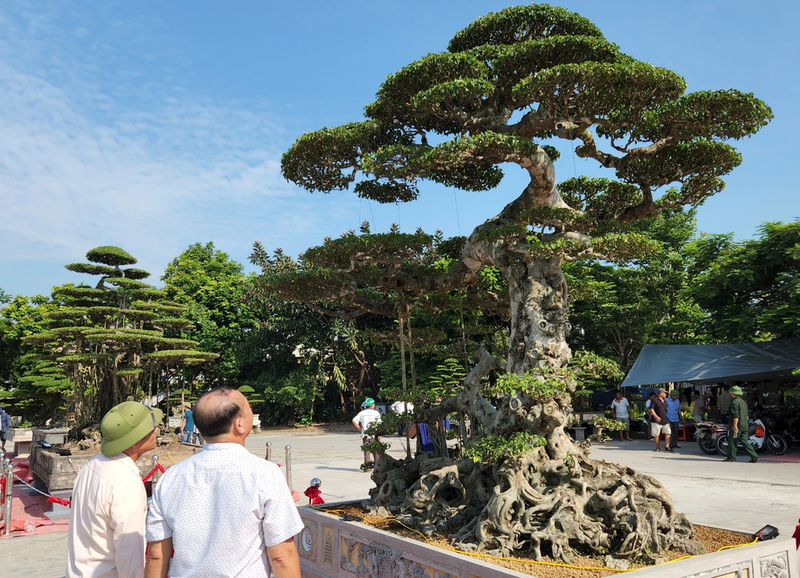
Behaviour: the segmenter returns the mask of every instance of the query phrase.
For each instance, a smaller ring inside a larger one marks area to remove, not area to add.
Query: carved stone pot
[[[298,509],[304,524],[304,530],[294,538],[300,555],[303,578],[529,578],[530,575],[503,568],[476,558],[434,547],[424,543],[370,527],[362,523],[342,520],[334,515],[305,506]],[[791,538],[768,541],[624,573],[627,578],[799,578],[795,544]]]

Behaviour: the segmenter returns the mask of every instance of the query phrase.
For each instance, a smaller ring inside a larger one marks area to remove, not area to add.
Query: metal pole
[[[266,453],[265,458],[266,460],[271,462],[272,460],[272,446],[271,442],[266,442]]]
[[[12,504],[11,504],[13,489],[13,467],[10,458],[3,458],[3,473],[5,476],[5,499],[6,503],[4,513],[5,535],[10,536],[10,530],[12,510]]]
[[[5,452],[4,450],[0,449],[0,477],[4,478],[5,474],[4,470]],[[0,502],[3,502],[0,505],[0,519],[5,519],[5,508],[6,510],[5,501],[5,492],[0,498]]]
[[[292,485],[291,464],[291,446],[286,444],[285,449],[285,472],[287,484],[290,491],[294,490],[293,489]]]
[[[153,472],[152,481],[152,495],[154,495],[157,483],[161,473],[157,470]],[[158,465],[159,455],[153,455],[152,458],[154,469]]]

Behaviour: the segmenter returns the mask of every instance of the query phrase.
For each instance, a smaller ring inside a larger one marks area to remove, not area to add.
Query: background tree
[[[704,313],[692,296],[689,268],[689,246],[696,236],[695,210],[687,212],[667,210],[658,216],[636,222],[636,229],[657,243],[657,248],[649,253],[622,265],[606,263],[593,258],[567,264],[564,269],[572,289],[570,315],[571,324],[570,345],[575,348],[585,349],[616,361],[624,371],[629,370],[645,343],[678,344],[703,342]]]
[[[181,332],[180,337],[198,342],[199,351],[217,353],[219,357],[203,365],[201,370],[204,383],[209,386],[227,386],[237,388],[240,384],[240,366],[237,355],[238,348],[249,332],[258,327],[254,314],[243,299],[248,285],[242,265],[230,259],[226,253],[215,249],[212,242],[203,245],[196,242],[167,265],[161,279],[165,282],[164,291],[167,299],[187,307],[180,317],[192,322]]]
[[[725,343],[756,341],[800,336],[800,222],[787,223],[766,223],[759,228],[759,235],[757,239],[734,242],[731,235],[705,236],[696,241],[691,245],[692,268],[696,275],[691,290],[692,297],[708,313],[704,329],[714,341]]]
[[[66,408],[65,400],[71,397],[75,386],[52,360],[43,358],[36,354],[37,347],[24,343],[26,337],[40,334],[46,330],[44,316],[49,312],[57,310],[58,304],[43,295],[28,297],[17,295],[0,310],[0,370],[4,387],[0,392],[0,396],[8,411],[21,414],[24,420],[42,425],[48,418],[61,418]]]
[[[120,248],[105,246],[93,249],[85,256],[90,263],[78,263],[65,266],[71,271],[100,276],[95,287],[70,284],[54,288],[53,295],[60,301],[58,309],[47,310],[42,316],[47,331],[22,338],[24,342],[42,347],[39,360],[51,363],[62,376],[66,375],[75,384],[71,401],[78,425],[96,422],[113,406],[131,396],[140,397],[152,387],[152,379],[157,379],[156,388],[163,369],[178,368],[215,358],[216,354],[195,351],[196,341],[164,337],[164,331],[185,329],[190,322],[174,316],[186,309],[182,305],[166,300],[164,293],[141,281],[150,275],[144,270],[124,266],[135,264],[137,260]],[[36,369],[40,377],[43,371]]]
[[[476,20],[450,40],[447,52],[431,54],[388,77],[366,110],[367,120],[301,136],[281,160],[284,176],[307,189],[327,192],[352,187],[359,196],[382,202],[407,202],[417,197],[420,178],[476,192],[498,187],[504,174],[498,165],[519,166],[530,179],[524,190],[497,215],[474,229],[446,273],[403,271],[375,283],[409,298],[474,286],[479,272],[486,266],[497,266],[507,284],[511,318],[508,355],[504,362],[485,353],[465,379],[462,392],[445,400],[431,413],[465,412],[484,438],[519,449],[497,463],[451,464],[420,478],[418,465],[384,463],[374,477],[379,486],[375,499],[427,528],[450,527],[461,546],[505,554],[520,549],[567,559],[572,548],[637,557],[656,557],[668,547],[696,551],[692,526],[673,507],[664,489],[651,479],[621,467],[592,462],[564,431],[571,423],[570,393],[577,385],[569,366],[572,356],[567,341],[568,288],[561,264],[590,254],[609,260],[636,256],[653,245],[629,225],[669,209],[695,204],[723,189],[722,178],[741,162],[741,156],[725,141],[752,135],[771,119],[771,110],[754,96],[731,90],[688,93],[680,75],[624,55],[588,20],[558,7],[538,5],[505,9]],[[615,172],[616,180],[579,178],[557,184],[554,164],[559,151],[545,142],[558,139],[580,142],[575,153]],[[484,398],[480,381],[489,371],[504,367],[510,376]],[[679,188],[659,191],[674,182]]]

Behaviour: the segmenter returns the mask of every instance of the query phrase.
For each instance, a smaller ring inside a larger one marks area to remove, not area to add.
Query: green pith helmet
[[[672,396],[680,396],[680,392],[677,390],[672,390],[669,395]]]
[[[375,402],[373,398],[366,398],[364,402],[364,404],[366,407],[370,407],[375,405]]]
[[[730,394],[737,395],[743,395],[743,392],[740,386],[732,386],[729,391]]]
[[[110,457],[122,453],[152,432],[163,418],[163,413],[160,409],[148,407],[140,403],[127,401],[112,408],[103,418],[101,424],[102,439],[101,448],[103,455]]]

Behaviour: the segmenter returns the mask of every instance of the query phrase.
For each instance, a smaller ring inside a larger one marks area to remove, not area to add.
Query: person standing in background
[[[623,441],[623,434],[627,435],[627,440],[630,441],[630,428],[629,403],[620,390],[616,390],[614,399],[611,404],[612,418],[621,422],[625,426],[623,430],[620,430],[620,441]]]
[[[2,450],[5,451],[6,443],[6,438],[11,428],[11,422],[9,414],[0,406],[0,442],[2,445]]]
[[[681,419],[680,412],[681,408],[680,393],[677,389],[673,389],[665,401],[667,410],[667,419],[670,425],[671,436],[670,436],[667,449],[672,450],[681,447],[677,445]]]
[[[648,439],[652,439],[652,432],[651,428],[652,422],[652,418],[650,410],[653,401],[657,395],[655,391],[650,393],[647,401],[645,403],[645,419],[647,423],[647,435]]]
[[[704,421],[706,412],[708,411],[708,401],[710,398],[710,393],[701,394],[699,391],[695,391],[695,398],[693,403],[692,412],[693,418],[695,422]]]
[[[655,452],[660,451],[660,439],[663,434],[665,440],[665,450],[669,452],[673,451],[670,444],[671,431],[666,412],[666,390],[663,388],[658,388],[656,397],[651,402],[650,408],[651,420],[651,430],[656,445]]]
[[[730,391],[721,389],[717,399],[717,408],[720,413],[720,417],[724,423],[728,423],[728,416],[729,408],[732,402],[733,398]]]
[[[195,428],[191,406],[192,405],[188,403],[186,404],[181,426],[182,430],[182,443],[191,443],[193,440],[193,436]]]

